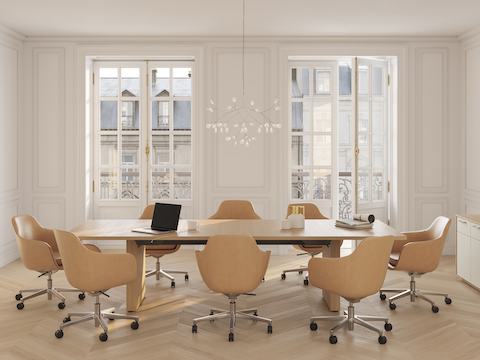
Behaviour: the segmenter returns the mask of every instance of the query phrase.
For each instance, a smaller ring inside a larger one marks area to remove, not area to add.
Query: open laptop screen
[[[154,230],[166,231],[173,230],[177,230],[181,208],[181,205],[173,204],[160,203],[156,203],[152,220],[151,227]]]

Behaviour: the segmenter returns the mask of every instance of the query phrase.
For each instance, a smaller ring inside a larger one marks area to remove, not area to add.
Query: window
[[[95,181],[98,185],[95,194],[96,205],[102,206],[113,202],[125,204],[138,204],[139,210],[148,203],[160,200],[166,200],[192,206],[192,85],[193,61],[172,61],[103,62],[98,60],[95,64],[95,77],[99,79],[94,85],[95,117]]]

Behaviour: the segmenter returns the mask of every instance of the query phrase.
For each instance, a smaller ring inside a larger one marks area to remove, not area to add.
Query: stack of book
[[[373,224],[368,221],[364,221],[352,219],[341,219],[337,220],[335,226],[339,227],[351,229],[368,229],[372,228]]]

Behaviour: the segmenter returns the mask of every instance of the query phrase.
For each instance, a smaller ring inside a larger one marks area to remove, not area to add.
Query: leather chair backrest
[[[253,206],[250,201],[244,200],[224,200],[219,206],[215,214],[211,215],[208,219],[262,219],[259,215],[255,213]]]
[[[257,288],[261,282],[267,269],[270,255],[270,251],[264,251],[260,250],[255,241],[250,235],[217,235],[209,238],[206,247],[201,251],[196,251],[197,262],[202,278],[210,290],[228,295],[237,295],[250,292]]]
[[[292,213],[293,207],[294,206],[303,206],[305,210],[305,219],[328,219],[327,217],[323,215],[315,204],[311,203],[294,203],[288,205],[287,213],[287,217]]]

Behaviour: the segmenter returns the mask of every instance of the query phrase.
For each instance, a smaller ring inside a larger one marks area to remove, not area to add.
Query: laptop
[[[181,209],[181,205],[176,204],[156,203],[155,206],[152,221],[150,227],[132,229],[133,232],[145,233],[150,234],[160,234],[177,230]]]

